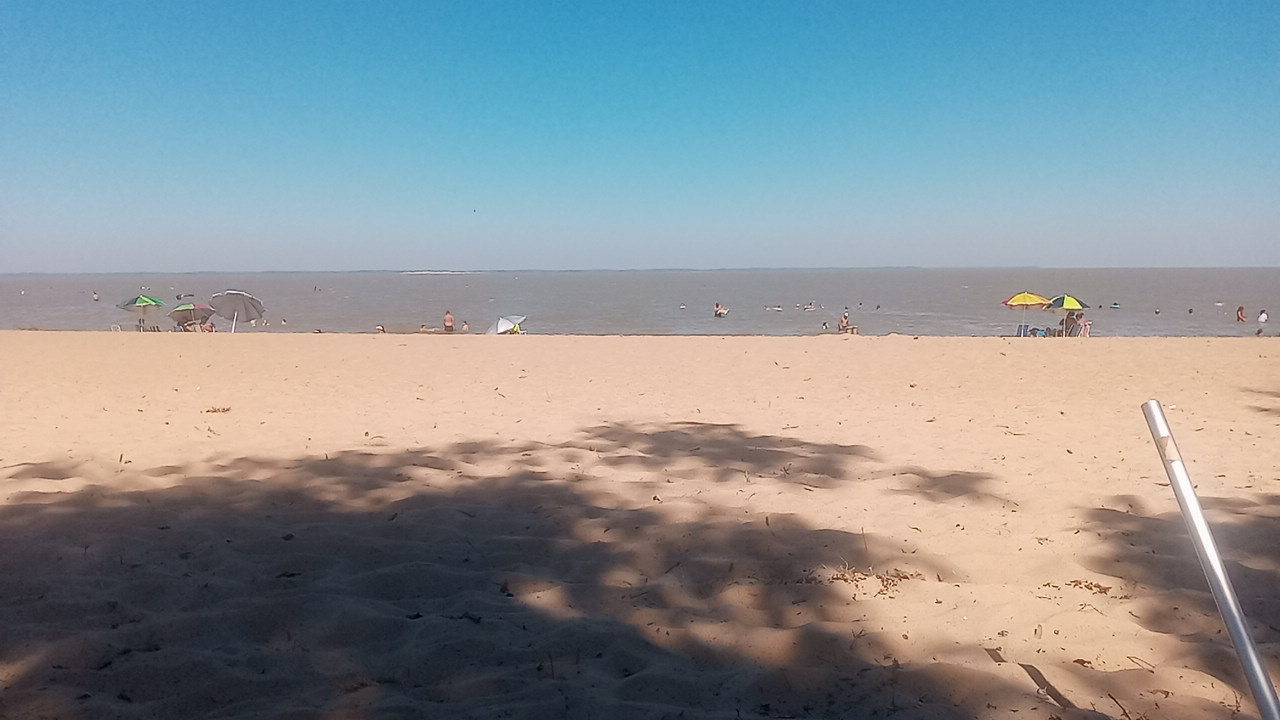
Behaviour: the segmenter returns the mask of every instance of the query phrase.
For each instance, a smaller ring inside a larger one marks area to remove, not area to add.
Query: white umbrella
[[[524,316],[503,316],[497,319],[486,331],[485,334],[505,334],[510,333],[517,328],[527,318]]]

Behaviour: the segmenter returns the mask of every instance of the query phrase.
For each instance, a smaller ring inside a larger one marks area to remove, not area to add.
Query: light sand
[[[1280,342],[1272,339],[618,338],[0,332],[0,717],[872,718],[1220,718],[1254,710],[1138,407],[1149,398],[1162,400],[1273,674],[1280,651]]]

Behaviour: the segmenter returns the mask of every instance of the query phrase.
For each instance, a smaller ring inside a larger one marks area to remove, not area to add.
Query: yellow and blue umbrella
[[[1073,296],[1063,294],[1053,298],[1049,303],[1048,309],[1058,312],[1072,312],[1079,311],[1091,307]]]

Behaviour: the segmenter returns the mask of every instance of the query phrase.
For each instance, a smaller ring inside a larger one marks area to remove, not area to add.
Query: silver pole
[[[1198,499],[1159,402],[1150,400],[1142,405],[1143,412],[1164,465],[1219,611],[1228,630],[1259,710],[1264,720],[1280,720],[1280,702],[1254,642],[1248,630],[1246,621]]]

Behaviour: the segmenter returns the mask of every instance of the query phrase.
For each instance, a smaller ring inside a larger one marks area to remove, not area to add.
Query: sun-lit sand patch
[[[1276,514],[1280,420],[1273,340],[1095,339],[1080,341],[938,338],[524,338],[480,344],[449,337],[406,337],[401,344],[372,346],[362,338],[260,335],[218,339],[226,372],[254,372],[252,387],[200,382],[201,390],[126,369],[132,352],[164,367],[184,345],[90,333],[0,333],[7,413],[0,415],[0,619],[7,630],[0,665],[2,717],[596,717],[1217,718],[1252,706],[1137,406],[1153,396],[1164,402],[1270,669],[1280,648]],[[73,349],[109,359],[90,368],[37,362]],[[422,368],[445,350],[452,364],[444,381]],[[489,368],[519,365],[520,374],[495,378]],[[364,376],[376,359],[378,383]]]

